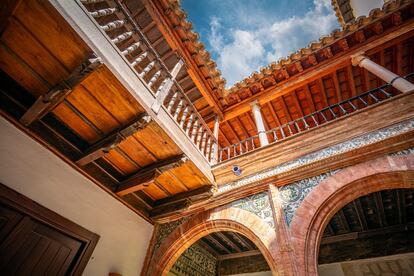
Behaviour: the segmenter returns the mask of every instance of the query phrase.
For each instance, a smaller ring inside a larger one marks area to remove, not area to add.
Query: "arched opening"
[[[200,275],[206,276],[227,275],[235,275],[244,274],[266,276],[272,275],[270,267],[258,247],[248,238],[242,234],[232,231],[218,231],[207,235],[201,238],[184,251],[167,274],[169,276]]]
[[[275,230],[268,224],[263,221],[257,216],[247,211],[238,208],[226,207],[207,211],[197,215],[191,219],[177,227],[164,241],[152,258],[146,275],[167,275],[180,256],[191,246],[204,237],[217,232],[233,232],[245,237],[251,241],[257,248],[263,256],[273,274],[271,275],[278,275],[277,268],[277,263],[280,261],[278,255],[279,248],[277,246]]]
[[[318,264],[319,248],[325,229],[333,216],[345,206],[358,198],[381,191],[395,189],[414,189],[414,164],[412,155],[406,156],[390,156],[368,161],[342,170],[321,183],[310,192],[297,210],[291,224],[291,234],[298,267],[299,275],[318,275]]]
[[[376,192],[357,198],[340,209],[330,220],[326,226],[320,242],[318,262],[318,272],[320,276],[328,276],[369,275],[373,272],[377,275],[414,275],[414,267],[411,262],[414,257],[414,189],[389,189]]]

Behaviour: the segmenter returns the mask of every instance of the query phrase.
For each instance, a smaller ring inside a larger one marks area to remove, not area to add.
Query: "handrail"
[[[361,94],[339,102],[317,111],[269,130],[265,132],[271,140],[270,145],[288,137],[296,135],[302,132],[323,124],[333,121],[356,111],[389,99],[402,93],[393,88],[391,91],[386,91],[387,89],[393,87],[389,83],[367,91]],[[260,147],[259,135],[257,134],[232,145],[225,147],[219,149],[219,156],[218,161],[221,162],[250,152]],[[406,79],[414,76],[414,72],[413,72],[403,77]]]
[[[121,0],[80,0],[91,16],[95,19],[95,23],[104,31],[111,42],[119,51],[137,73],[138,77],[142,80],[153,94],[156,102],[160,92],[164,87],[168,87],[168,91],[163,96],[161,105],[167,112],[170,116],[172,120],[176,123],[192,142],[199,152],[211,163],[215,160],[213,153],[214,144],[219,144],[212,132],[190,100],[181,86],[170,71],[151,43],[135,21],[129,10]],[[102,8],[102,4],[99,8],[92,4],[99,3],[105,3],[109,7]],[[136,65],[142,65],[143,68],[137,68]],[[114,14],[117,19],[114,21]],[[143,61],[148,60],[148,63]]]

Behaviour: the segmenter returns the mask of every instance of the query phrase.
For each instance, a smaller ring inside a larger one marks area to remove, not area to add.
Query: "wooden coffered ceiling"
[[[164,214],[187,206],[192,202],[212,195],[210,182],[191,161],[186,158],[181,150],[161,128],[147,115],[143,109],[105,65],[85,63],[92,55],[91,51],[65,21],[47,1],[28,0],[11,2],[8,15],[0,19],[1,33],[0,43],[1,111],[4,116],[39,140],[135,211],[150,220]],[[138,1],[125,1],[131,4],[135,15],[153,45],[164,59],[170,70],[177,61],[177,57],[165,41],[142,6]],[[201,97],[184,70],[179,75],[179,80],[195,101]],[[74,89],[64,90],[69,85]]]
[[[352,260],[385,256],[389,255],[406,253],[414,251],[414,189],[395,189],[373,193],[355,200],[345,206],[335,214],[326,227],[321,242],[319,253],[319,264],[348,261]]]
[[[365,70],[352,67],[348,56],[361,48],[369,48],[367,54],[377,62],[398,74],[404,75],[413,72],[413,32],[414,4],[410,1],[390,1],[384,4],[383,8],[373,10],[368,17],[362,17],[355,19],[349,18],[342,30],[334,30],[331,34],[321,37],[319,41],[311,42],[308,47],[299,50],[287,57],[271,64],[252,74],[229,89],[224,88],[224,81],[197,33],[192,29],[192,25],[177,0],[146,0],[144,2],[150,14],[156,19],[161,31],[173,48],[183,56],[192,72],[191,77],[202,89],[201,93],[208,103],[205,108],[210,114],[203,117],[213,129],[213,114],[217,113],[222,117],[219,134],[219,143],[221,147],[226,147],[258,134],[251,111],[250,103],[256,99],[261,106],[265,126],[267,130],[302,117],[333,104],[377,87],[383,83]],[[382,38],[393,33],[397,34],[392,38],[380,43]],[[347,1],[335,1],[345,7]],[[258,147],[258,138],[255,146]]]

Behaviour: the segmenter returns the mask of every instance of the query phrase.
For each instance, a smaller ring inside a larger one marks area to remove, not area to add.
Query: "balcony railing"
[[[269,140],[269,144],[272,144],[290,137],[295,136],[305,131],[338,119],[373,105],[387,100],[401,94],[389,84],[384,85],[359,95],[329,106],[325,108],[277,127],[266,131]],[[255,135],[232,145],[219,149],[219,162],[221,162],[250,152],[260,147],[259,135]],[[414,72],[403,77],[406,79],[410,79],[414,76]]]
[[[213,159],[212,153],[214,146],[217,142],[212,132],[187,96],[182,88],[163,61],[146,36],[135,21],[129,10],[121,0],[80,0],[91,16],[95,19],[95,23],[104,31],[111,42],[119,51],[128,62],[152,94],[161,107],[165,109],[171,118],[181,129],[191,141],[201,154],[211,163]]]

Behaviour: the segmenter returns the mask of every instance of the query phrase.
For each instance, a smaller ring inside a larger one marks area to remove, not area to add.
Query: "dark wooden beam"
[[[230,254],[232,253],[226,246],[222,244],[218,238],[214,236],[214,233],[211,234],[205,237],[208,240],[220,249],[222,251],[227,253],[225,254]]]
[[[219,255],[219,253],[212,247],[206,242],[201,239],[196,242],[200,245],[200,246],[206,250],[211,254],[217,258]]]
[[[120,183],[116,191],[116,195],[122,196],[130,193],[139,191],[147,187],[154,182],[156,178],[164,172],[169,170],[180,166],[185,163],[189,159],[184,155],[181,155],[154,163],[141,169]]]
[[[187,199],[182,200],[173,204],[163,205],[162,205],[155,208],[150,212],[150,218],[154,220],[156,220],[163,217],[176,214],[182,212],[182,210],[186,210],[191,204],[191,200]]]
[[[374,194],[374,200],[378,216],[381,227],[389,226],[388,225],[385,215],[382,198],[381,193],[382,192],[378,192]]]
[[[78,84],[79,84],[86,78],[102,64],[100,58],[93,56],[79,66],[70,74],[68,78],[62,81],[49,90],[46,94],[40,96],[30,108],[26,112],[20,119],[20,121],[23,125],[27,126],[37,120],[41,119],[44,115],[48,113],[52,110],[67,97]]]
[[[239,253],[243,251],[233,240],[224,233],[226,232],[216,232],[217,235],[229,246],[237,252],[239,252]]]
[[[224,260],[240,258],[244,257],[260,255],[263,254],[259,251],[261,250],[251,250],[249,251],[241,252],[229,254],[222,255],[218,256],[218,260]]]
[[[351,230],[349,225],[346,219],[346,217],[343,211],[343,209],[341,209],[338,213],[341,223],[347,232],[350,232]]]
[[[271,101],[270,100],[267,104],[269,109],[270,110],[272,115],[275,120],[275,121],[279,127],[281,124],[281,123],[278,117]]]
[[[248,248],[248,250],[255,250],[256,248],[256,247],[249,239],[242,235],[236,232],[231,232],[232,236],[233,234],[245,248]]]
[[[359,198],[353,201],[353,206],[355,210],[360,224],[361,224],[361,228],[364,230],[368,230],[368,226],[364,211],[363,210],[361,203]]]
[[[210,198],[213,194],[214,190],[213,186],[209,185],[206,185],[199,188],[192,190],[180,193],[168,198],[162,199],[155,201],[154,205],[157,207],[159,206],[172,204],[185,199],[189,199],[193,202],[198,200]]]
[[[116,147],[124,140],[138,131],[143,129],[149,125],[152,120],[150,116],[146,113],[141,113],[134,121],[125,127],[117,131],[102,139],[96,143],[86,150],[84,155],[75,162],[80,166],[83,166],[89,163],[102,157],[106,154],[112,149]]]
[[[410,224],[401,225],[397,225],[386,227],[375,229],[368,230],[366,231],[346,233],[347,234],[338,235],[327,237],[323,237],[321,240],[321,245],[330,244],[344,241],[361,239],[373,237],[378,236],[382,236],[386,234],[403,232],[408,231],[412,231],[414,228],[414,224],[412,223],[408,223]]]
[[[9,19],[14,13],[21,1],[22,0],[4,0],[2,4],[1,3],[2,8],[0,10],[0,34],[2,33],[7,24]]]

